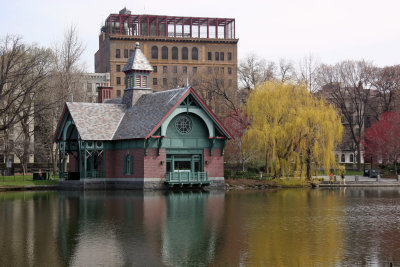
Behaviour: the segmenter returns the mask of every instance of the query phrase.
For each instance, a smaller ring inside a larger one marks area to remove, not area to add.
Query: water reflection
[[[348,189],[327,189],[315,190],[297,189],[257,192],[170,193],[123,191],[108,192],[100,191],[72,192],[21,192],[0,194],[0,266],[84,266],[88,265],[167,266],[208,265],[237,266],[241,265],[254,266],[327,266],[400,264],[400,191],[396,188],[366,189]]]

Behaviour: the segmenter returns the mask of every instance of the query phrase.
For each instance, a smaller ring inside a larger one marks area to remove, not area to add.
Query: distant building
[[[199,93],[217,114],[227,114],[227,108],[218,94],[214,94],[207,79],[214,77],[219,79],[215,85],[230,93],[236,102],[237,80],[237,46],[238,40],[235,33],[236,23],[234,18],[227,18],[185,17],[179,16],[145,15],[132,14],[125,8],[117,14],[110,14],[101,30],[99,38],[99,49],[95,55],[95,72],[109,72],[111,84],[113,88],[112,97],[122,97],[124,90],[124,75],[121,68],[126,64],[136,42],[140,42],[143,52],[153,67],[149,82],[155,92],[183,86],[190,85]],[[208,85],[208,91],[204,88]]]
[[[81,82],[83,87],[82,90],[84,93],[86,97],[85,98],[86,102],[90,102],[97,103],[98,101],[98,87],[103,86],[110,86],[110,73],[84,73],[82,76]]]
[[[110,100],[109,97],[112,87],[99,87],[99,99],[105,103],[66,103],[62,116],[58,124],[55,139],[59,146],[60,156],[59,168],[61,180],[66,180],[62,184],[66,186],[98,187],[133,188],[164,188],[176,186],[224,186],[224,150],[226,142],[231,136],[217,118],[193,89],[189,87],[174,89],[153,93],[149,83],[150,74],[153,70],[138,44],[123,68],[125,85],[123,97]],[[67,180],[79,180],[78,184]]]

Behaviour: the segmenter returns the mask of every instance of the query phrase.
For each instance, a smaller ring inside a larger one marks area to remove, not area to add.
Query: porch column
[[[84,174],[83,178],[86,178],[87,176],[87,151],[88,150],[84,149]]]
[[[103,176],[102,174],[103,178],[106,178],[106,152],[107,151],[103,150]]]

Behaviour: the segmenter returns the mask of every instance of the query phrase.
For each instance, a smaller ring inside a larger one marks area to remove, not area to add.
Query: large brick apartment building
[[[216,113],[222,115],[228,111],[224,105],[218,105],[218,95],[214,95],[207,91],[204,81],[212,76],[219,78],[220,84],[236,98],[237,84],[237,46],[238,40],[235,34],[235,19],[226,18],[185,17],[153,15],[135,15],[125,8],[117,14],[110,14],[106,20],[99,37],[99,49],[95,55],[95,72],[100,73],[109,72],[111,84],[113,87],[112,98],[122,97],[125,83],[122,70],[134,48],[136,42],[139,42],[143,52],[154,69],[150,78],[150,85],[154,91],[161,91],[190,84],[195,90],[199,90],[203,97]]]

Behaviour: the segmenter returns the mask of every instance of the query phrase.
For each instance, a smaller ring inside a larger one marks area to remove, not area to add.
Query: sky
[[[277,61],[282,58],[296,62],[310,55],[324,63],[333,64],[347,59],[356,60],[364,59],[381,66],[400,64],[400,0],[248,0],[244,1],[234,0],[205,0],[201,1],[165,0],[130,1],[118,0],[107,1],[103,0],[70,0],[66,1],[54,0],[0,0],[0,38],[8,34],[21,35],[26,43],[35,43],[41,46],[50,47],[62,41],[64,33],[71,25],[76,26],[80,38],[86,49],[82,58],[89,72],[94,72],[94,54],[98,48],[98,36],[106,18],[112,13],[117,14],[124,6],[131,10],[133,14],[146,14],[180,16],[236,18],[236,36],[239,40],[238,45],[238,56],[240,60],[252,53],[269,61]]]

